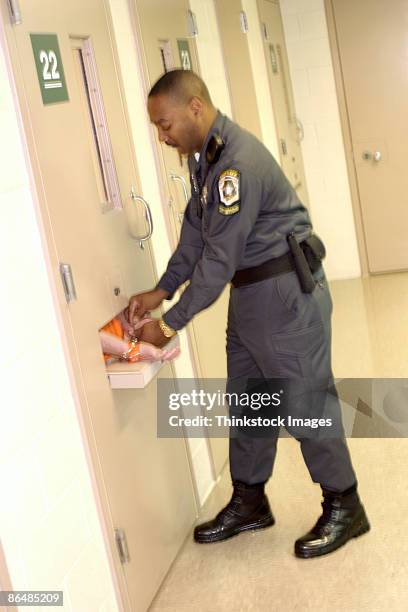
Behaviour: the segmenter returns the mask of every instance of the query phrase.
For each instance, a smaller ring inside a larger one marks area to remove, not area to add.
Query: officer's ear
[[[203,111],[203,104],[202,100],[198,97],[197,96],[193,96],[190,101],[190,105],[189,103],[190,108],[195,116],[197,117],[201,115]]]

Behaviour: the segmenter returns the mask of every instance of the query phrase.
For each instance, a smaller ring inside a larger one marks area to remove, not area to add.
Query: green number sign
[[[30,34],[37,72],[43,103],[46,105],[69,100],[63,67],[59,48],[58,39],[56,34]]]
[[[192,70],[192,64],[188,40],[184,39],[181,39],[177,41],[179,53],[180,58],[181,66],[184,70]]]

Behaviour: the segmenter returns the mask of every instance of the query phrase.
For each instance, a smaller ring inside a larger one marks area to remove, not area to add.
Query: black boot
[[[361,535],[369,530],[370,526],[356,489],[355,485],[342,493],[333,492],[323,489],[324,500],[322,503],[323,513],[312,530],[295,542],[295,556],[303,558],[309,558],[323,555],[333,551],[345,544],[350,539]]]
[[[264,483],[252,485],[248,485],[238,481],[233,482],[234,489],[232,497],[226,507],[221,510],[213,520],[197,526],[194,531],[194,538],[196,542],[203,543],[210,543],[226,539],[238,534],[243,531],[264,528],[273,525],[275,521],[270,508],[268,500],[264,492]]]

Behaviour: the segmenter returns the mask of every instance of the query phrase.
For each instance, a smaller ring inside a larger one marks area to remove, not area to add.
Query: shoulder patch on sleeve
[[[228,215],[232,215],[240,211],[240,173],[238,169],[228,168],[221,173],[218,182],[218,187],[220,199],[219,207],[218,209],[221,214]]]

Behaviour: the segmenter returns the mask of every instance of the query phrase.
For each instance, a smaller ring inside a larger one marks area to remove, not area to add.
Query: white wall
[[[0,291],[2,348],[0,352],[1,400],[0,481],[1,485],[0,534],[13,589],[52,589],[64,591],[64,610],[75,612],[105,612],[118,610],[110,570],[102,536],[65,361],[37,218],[28,177],[4,51],[4,34],[0,20],[0,217],[0,259],[2,266]]]
[[[312,220],[316,230],[324,239],[327,246],[328,254],[325,267],[329,279],[337,279],[358,277],[361,273],[346,163],[330,48],[323,0],[282,0],[280,1],[297,115],[303,123],[305,136],[302,147]]]

